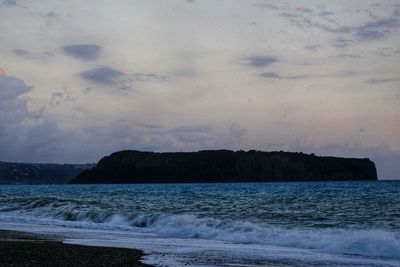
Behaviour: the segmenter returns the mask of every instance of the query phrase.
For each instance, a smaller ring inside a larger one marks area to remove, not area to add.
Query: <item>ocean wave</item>
[[[229,220],[220,220],[209,218],[200,218],[190,215],[162,215],[149,226],[150,230],[162,236],[169,237],[196,238],[218,240],[241,243],[250,243],[319,250],[319,251],[337,254],[347,254],[377,257],[400,258],[400,235],[397,233],[381,230],[327,229],[287,229],[280,227],[256,224],[248,222]]]
[[[156,234],[165,238],[194,238],[251,244],[260,244],[307,249],[336,254],[347,254],[400,259],[400,233],[377,229],[341,229],[327,228],[321,229],[287,228],[232,219],[201,218],[192,214],[168,214],[118,211],[107,209],[94,205],[89,205],[74,201],[59,200],[53,199],[32,199],[10,203],[0,206],[0,214],[13,215],[17,217],[26,216],[33,216],[31,218],[48,219],[47,224],[52,220],[60,222],[76,223],[77,227],[81,227],[97,225],[111,229],[122,229]]]

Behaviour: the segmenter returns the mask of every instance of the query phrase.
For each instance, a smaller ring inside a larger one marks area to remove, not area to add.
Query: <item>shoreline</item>
[[[0,256],[2,266],[116,266],[149,267],[153,266],[140,262],[140,259],[145,255],[143,251],[136,249],[75,245],[63,243],[63,238],[56,236],[45,235],[19,231],[3,230],[0,229]]]

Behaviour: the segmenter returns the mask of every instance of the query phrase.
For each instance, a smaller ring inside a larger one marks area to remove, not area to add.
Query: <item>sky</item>
[[[321,155],[369,158],[376,163],[380,179],[400,179],[400,1],[380,0],[293,1],[231,0],[115,0],[57,1],[0,0],[0,160],[23,162],[84,163],[94,162],[115,151],[129,149],[151,151],[193,151],[213,149],[280,151],[299,151]]]

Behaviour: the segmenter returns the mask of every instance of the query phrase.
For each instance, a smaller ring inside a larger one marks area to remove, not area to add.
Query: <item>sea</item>
[[[66,243],[99,246],[135,248],[143,250],[146,254],[143,258],[143,262],[160,266],[400,266],[400,181],[379,181],[359,182],[240,183],[208,184],[140,184],[118,185],[0,185],[0,229],[16,230],[56,235],[63,237]]]

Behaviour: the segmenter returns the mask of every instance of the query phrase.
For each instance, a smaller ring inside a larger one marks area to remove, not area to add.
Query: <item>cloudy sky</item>
[[[382,0],[305,1],[159,0],[90,0],[84,1],[72,0],[56,1],[0,0],[0,161],[79,163],[98,161],[102,156],[121,149],[161,151],[191,151],[218,148],[297,151],[327,155],[370,158],[376,162],[380,178],[400,178],[400,1]]]

